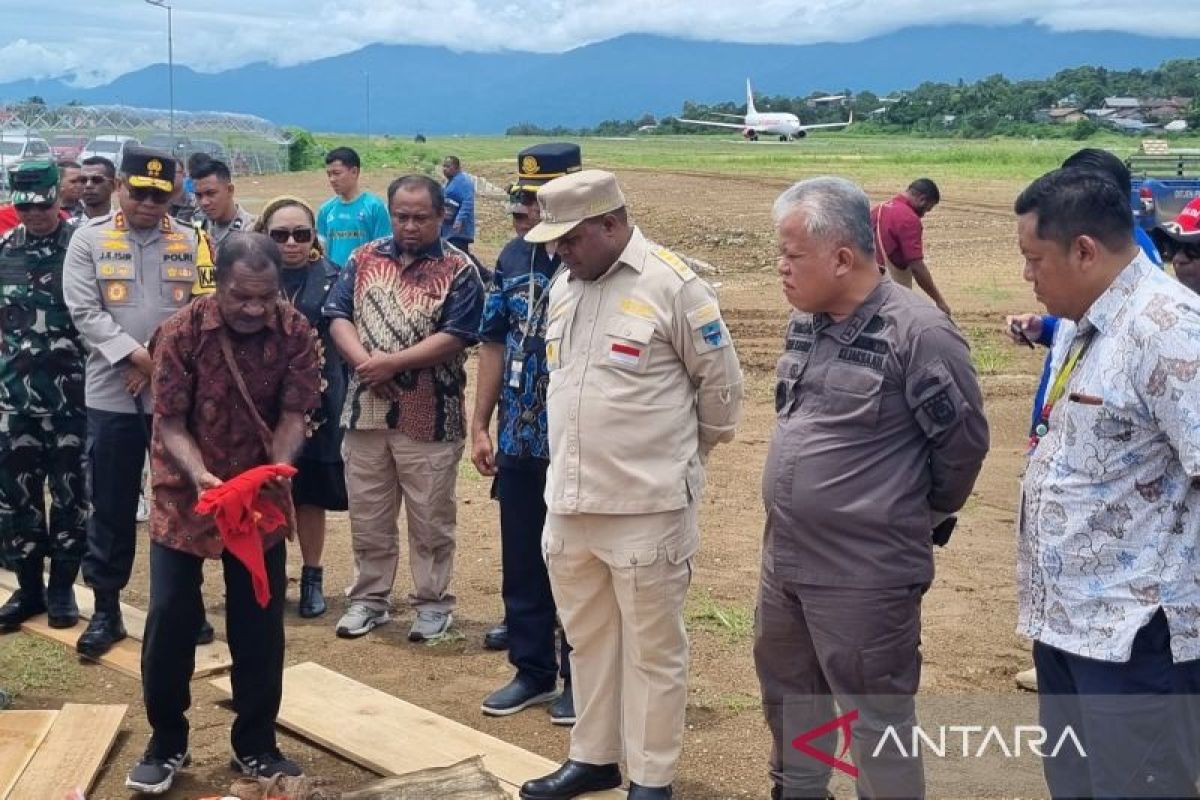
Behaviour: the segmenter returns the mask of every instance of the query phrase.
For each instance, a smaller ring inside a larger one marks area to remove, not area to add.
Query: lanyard
[[[1049,420],[1054,406],[1062,397],[1065,393],[1070,379],[1092,340],[1092,335],[1082,339],[1078,338],[1073,344],[1067,358],[1048,392],[1030,443],[1030,450],[1036,447],[1041,438],[1049,432]]]

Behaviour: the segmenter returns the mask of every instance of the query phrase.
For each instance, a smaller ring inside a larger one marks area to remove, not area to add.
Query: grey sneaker
[[[125,787],[145,794],[158,795],[168,792],[178,771],[192,762],[189,754],[184,752],[165,759],[146,754],[142,758],[126,777]]]
[[[453,620],[451,612],[424,609],[418,610],[416,619],[413,623],[407,638],[414,642],[436,638],[446,633]]]
[[[355,602],[351,604],[349,608],[337,623],[336,630],[336,635],[341,638],[356,638],[364,635],[374,628],[390,621],[390,616],[386,610],[377,610],[370,608],[364,604]]]

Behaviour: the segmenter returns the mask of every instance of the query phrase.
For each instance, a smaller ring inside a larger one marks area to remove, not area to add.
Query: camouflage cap
[[[55,162],[47,160],[26,160],[15,165],[9,169],[9,185],[11,189],[11,202],[15,205],[52,203],[58,196],[59,172]]]

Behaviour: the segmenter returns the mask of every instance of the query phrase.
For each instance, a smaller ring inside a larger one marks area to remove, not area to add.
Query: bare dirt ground
[[[686,739],[675,796],[688,800],[766,797],[769,741],[761,716],[751,654],[750,622],[753,612],[762,524],[759,479],[772,426],[772,373],[788,315],[775,275],[769,204],[789,180],[626,171],[620,174],[635,218],[650,238],[716,265],[721,303],[746,370],[748,393],[745,417],[735,443],[717,449],[709,465],[709,487],[701,519],[703,538],[688,610],[693,646]],[[992,452],[950,547],[937,554],[938,576],[925,602],[923,691],[942,694],[1015,692],[1011,675],[1028,665],[1028,647],[1014,634],[1013,537],[1014,506],[1029,406],[1042,354],[1010,346],[999,335],[1004,313],[1036,309],[1021,279],[1011,204],[1019,183],[939,180],[946,201],[927,218],[928,261],[977,353],[992,427]],[[326,552],[326,586],[333,608],[316,622],[295,616],[293,584],[287,619],[287,663],[314,660],[372,686],[556,760],[566,755],[568,733],[551,726],[543,709],[500,720],[482,717],[478,703],[511,675],[505,656],[482,649],[481,634],[501,617],[497,509],[488,498],[488,484],[465,462],[460,472],[459,546],[454,588],[459,598],[455,637],[436,646],[412,645],[404,639],[412,615],[401,609],[395,622],[358,641],[342,641],[332,635],[352,568],[346,516],[333,514]],[[127,797],[122,779],[145,745],[148,732],[138,683],[100,667],[81,667],[68,658],[7,637],[0,641],[0,663],[39,663],[42,676],[18,698],[19,707],[58,707],[65,701],[129,703],[125,727],[92,797]],[[232,777],[226,766],[231,715],[216,690],[202,680],[193,684],[192,745],[195,762],[169,797],[192,798],[223,793]],[[318,202],[329,194],[323,175],[305,174],[241,180],[237,189],[246,206],[255,211],[271,196],[287,191]],[[330,777],[346,788],[370,779],[370,774],[286,733],[280,745],[312,774]],[[481,255],[491,260],[510,232],[500,204],[481,200]],[[223,608],[219,571],[210,567],[205,590],[210,614],[221,633]],[[126,601],[145,608],[147,584],[144,546]],[[486,165],[481,171],[494,182],[503,183],[508,165]],[[867,185],[874,201],[890,195],[898,186]],[[368,188],[381,192],[389,175],[369,175]],[[401,598],[409,580],[402,569],[396,592]],[[292,571],[299,573],[298,551],[292,548]]]

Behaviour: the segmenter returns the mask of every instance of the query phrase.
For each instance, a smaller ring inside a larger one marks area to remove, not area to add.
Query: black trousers
[[[1173,663],[1170,647],[1170,630],[1164,613],[1160,608],[1147,624],[1137,632],[1128,662],[1099,661],[1072,654],[1037,641],[1032,652],[1037,671],[1040,721],[1047,734],[1046,751],[1062,740],[1068,726],[1081,744],[1084,755],[1070,742],[1042,762],[1051,797],[1061,798],[1197,797],[1197,766],[1200,750],[1196,726],[1200,716],[1200,661]]]
[[[150,603],[142,654],[143,692],[148,719],[153,731],[148,753],[164,759],[187,749],[189,727],[185,714],[191,703],[190,686],[195,664],[195,641],[204,613],[201,591],[204,559],[152,542],[150,553]],[[275,722],[281,702],[285,639],[283,613],[286,584],[286,548],[283,541],[264,553],[272,600],[265,609],[257,604],[249,571],[227,551],[222,557],[226,600],[226,631],[233,662],[231,676],[235,717],[231,736],[234,753],[242,757],[262,754],[276,747]]]
[[[87,480],[92,509],[87,528],[87,549],[83,560],[82,573],[86,584],[94,589],[105,591],[119,591],[127,585],[133,568],[136,545],[136,512],[148,444],[147,435],[153,417],[134,414],[110,412],[87,408]]]
[[[546,513],[544,498],[546,467],[545,462],[536,462],[527,468],[500,467],[493,489],[494,497],[499,501],[502,548],[502,594],[508,631],[509,659],[520,677],[539,687],[549,688],[555,684],[558,674],[570,680],[569,646],[556,621],[556,609],[546,565],[542,555],[541,542]]]

